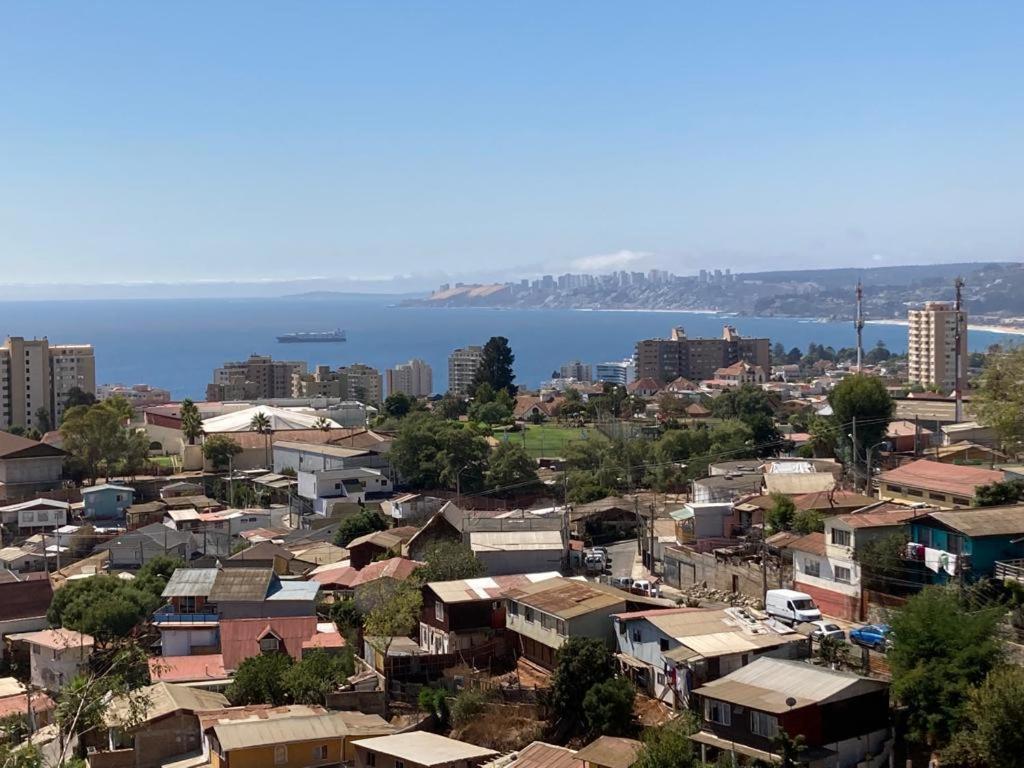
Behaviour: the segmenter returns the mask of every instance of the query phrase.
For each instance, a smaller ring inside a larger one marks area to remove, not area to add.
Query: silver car
[[[844,630],[834,623],[823,620],[809,622],[814,628],[810,635],[811,638],[818,641],[825,637],[840,640],[846,640],[846,634]]]

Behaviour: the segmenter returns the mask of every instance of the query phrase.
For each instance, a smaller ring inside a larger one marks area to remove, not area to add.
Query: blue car
[[[885,624],[871,624],[852,629],[849,633],[849,639],[852,643],[873,649],[880,652],[885,652],[887,648],[891,645],[891,628]]]

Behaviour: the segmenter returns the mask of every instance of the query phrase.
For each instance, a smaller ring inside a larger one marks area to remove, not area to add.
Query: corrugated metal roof
[[[219,570],[215,568],[177,568],[172,575],[162,593],[163,598],[174,597],[199,596],[208,597],[214,585]]]
[[[168,714],[181,710],[192,712],[226,708],[229,704],[227,698],[222,694],[191,687],[164,682],[160,682],[133,692],[133,696],[141,695],[146,704],[142,723],[152,722]],[[131,704],[123,697],[114,698],[104,715],[104,721],[110,727],[125,721]]]
[[[275,581],[266,596],[267,601],[315,600],[321,585],[314,581]]]
[[[793,541],[785,545],[785,548],[817,555],[824,556],[826,552],[826,545],[824,533],[820,532],[812,532]]]
[[[560,550],[564,548],[561,530],[532,530],[526,531],[492,532],[479,531],[470,533],[470,547],[475,552],[501,551]]]
[[[568,619],[595,611],[621,605],[625,608],[625,602],[634,596],[606,585],[561,577],[529,585],[508,590],[506,596],[521,603],[558,617]]]
[[[502,597],[508,589],[528,584],[536,583],[561,576],[560,572],[553,571],[539,573],[523,574],[434,582],[425,585],[446,604],[454,604],[468,602],[490,600]]]
[[[499,755],[496,751],[424,731],[423,730],[374,738],[362,739],[352,742],[355,746],[377,753],[387,755],[422,766],[442,765],[462,760],[470,760]]]
[[[544,742],[535,741],[518,752],[512,762],[505,764],[505,768],[583,768],[584,762],[575,757],[575,751],[564,747],[552,745]]]
[[[720,679],[706,684],[694,692],[700,695],[750,707],[758,710],[778,713],[812,704],[838,701],[854,697],[870,691],[887,688],[887,683],[862,677],[851,673],[838,672],[807,663],[780,659],[760,658]],[[791,697],[797,701],[791,708],[785,701]]]
[[[831,490],[836,484],[832,474],[823,472],[810,472],[812,473],[776,474],[766,474],[763,479],[768,494],[781,493],[788,495],[812,493]]]
[[[903,465],[895,469],[880,473],[879,482],[947,492],[972,498],[977,487],[1000,481],[1004,478],[1004,472],[971,466],[947,464],[921,459]]]
[[[932,512],[915,522],[926,522],[930,518],[958,532],[971,537],[979,537],[1005,535],[1016,535],[1024,533],[1024,505]]]
[[[395,728],[378,715],[371,715],[355,712],[333,712],[328,714],[279,718],[255,721],[222,722],[214,725],[213,729],[222,748],[226,751],[262,746],[325,739],[341,738],[354,735],[392,734]]]
[[[272,570],[268,568],[226,568],[219,571],[209,595],[210,600],[216,603],[235,601],[264,601],[274,575]]]
[[[642,743],[633,739],[605,736],[601,736],[577,752],[576,757],[582,761],[607,768],[629,768],[636,762],[643,747]]]

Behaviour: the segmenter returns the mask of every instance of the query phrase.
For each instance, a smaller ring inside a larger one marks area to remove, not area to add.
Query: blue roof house
[[[937,552],[938,562],[937,571],[934,552],[931,559],[924,557],[930,583],[945,583],[953,579],[971,581],[986,577],[1011,578],[1024,581],[1024,505],[935,511],[910,520],[910,541]]]
[[[133,488],[111,484],[102,484],[81,489],[84,505],[84,514],[87,519],[112,520],[124,521],[125,516],[125,510],[132,505],[135,492]]]

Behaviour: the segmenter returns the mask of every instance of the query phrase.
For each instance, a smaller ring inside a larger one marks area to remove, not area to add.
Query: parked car
[[[608,558],[608,552],[606,548],[602,546],[595,546],[590,549],[591,553],[600,554],[606,559]]]
[[[634,580],[629,590],[633,594],[643,595],[649,597],[660,597],[660,584],[653,584],[647,580]]]
[[[870,624],[864,626],[855,628],[850,631],[849,636],[850,641],[858,645],[876,650],[884,653],[891,644],[891,628],[885,624]]]
[[[585,556],[584,563],[586,570],[591,573],[600,573],[604,571],[606,566],[606,562],[604,557],[597,553],[591,552]]]
[[[766,591],[765,600],[765,611],[770,616],[791,625],[807,622],[812,622],[822,620],[822,614],[809,594],[787,589],[775,589]]]
[[[632,577],[619,576],[611,578],[610,582],[611,586],[624,590],[629,590],[633,585],[633,581]]]
[[[811,631],[810,638],[820,641],[822,638],[827,637],[840,640],[846,640],[846,634],[844,630],[836,624],[822,620],[808,622],[816,628]]]

